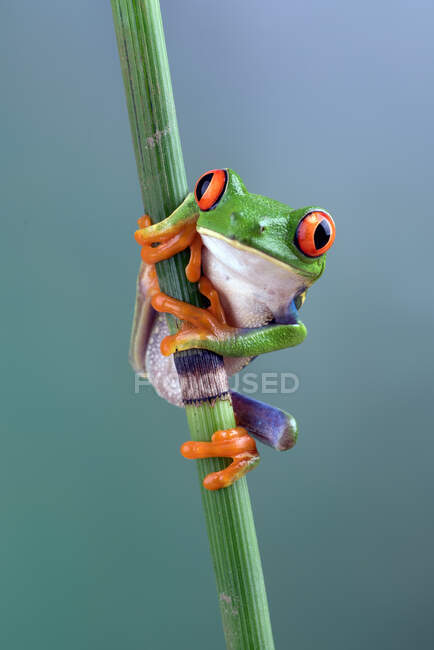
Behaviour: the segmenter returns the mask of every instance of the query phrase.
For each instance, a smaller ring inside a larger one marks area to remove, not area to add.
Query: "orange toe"
[[[236,459],[226,468],[220,471],[208,474],[205,478],[203,482],[204,487],[209,490],[216,490],[230,486],[248,472],[255,468],[260,459],[259,455],[256,451],[256,454],[244,454]]]

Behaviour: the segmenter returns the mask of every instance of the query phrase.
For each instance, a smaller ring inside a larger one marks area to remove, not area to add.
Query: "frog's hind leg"
[[[215,490],[231,485],[242,476],[255,467],[260,459],[255,443],[250,434],[262,442],[280,451],[292,448],[295,444],[297,437],[297,426],[293,416],[277,408],[232,391],[231,394],[236,418],[237,428],[214,432],[211,442],[200,442],[190,441],[183,444],[181,448],[182,455],[187,458],[194,459],[217,457],[232,458],[233,462],[225,469],[206,476],[203,483],[206,489]]]
[[[207,475],[202,483],[207,490],[216,490],[230,486],[237,480],[256,467],[260,459],[255,442],[243,427],[238,426],[234,428],[216,431],[213,435],[210,442],[201,442],[191,441],[184,443],[181,447],[181,453],[185,458],[194,459],[200,459],[216,457],[232,458],[232,463],[224,469]]]
[[[236,418],[237,425],[244,427],[248,430],[250,434],[263,443],[277,450],[282,451],[290,449],[295,445],[298,433],[296,421],[291,415],[282,410],[267,404],[245,396],[236,392],[232,391],[231,395]]]

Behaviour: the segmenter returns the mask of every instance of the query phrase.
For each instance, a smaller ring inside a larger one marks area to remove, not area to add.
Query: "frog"
[[[294,209],[283,203],[248,191],[240,176],[231,168],[207,170],[197,181],[194,189],[166,219],[154,224],[148,214],[139,219],[135,239],[141,247],[142,264],[139,274],[129,356],[134,371],[147,378],[161,397],[178,406],[184,406],[173,354],[196,348],[208,350],[222,357],[228,377],[237,373],[259,355],[299,345],[304,341],[307,331],[299,316],[307,291],[323,275],[327,252],[335,241],[335,223],[330,213],[315,205]],[[181,446],[181,455],[190,459],[217,457],[231,459],[230,464],[222,470],[207,475],[202,483],[207,490],[215,490],[228,487],[258,465],[259,457],[255,439],[279,451],[291,449],[297,442],[298,428],[295,418],[285,411],[234,391],[230,391],[237,427],[215,432],[209,442],[188,441]],[[208,306],[200,307],[175,299],[160,290],[155,264],[189,248],[190,256],[185,271],[188,281],[196,283]],[[169,332],[166,315],[171,313],[182,325],[175,334]]]

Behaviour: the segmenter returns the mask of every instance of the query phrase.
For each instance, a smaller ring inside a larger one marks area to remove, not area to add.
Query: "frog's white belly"
[[[204,246],[202,256],[204,275],[208,277],[218,292],[228,321],[231,325],[239,327],[259,327],[274,319],[283,321],[286,308],[294,297],[309,285],[307,279],[282,263],[276,263],[270,258],[245,247],[240,247],[225,240],[200,232]]]

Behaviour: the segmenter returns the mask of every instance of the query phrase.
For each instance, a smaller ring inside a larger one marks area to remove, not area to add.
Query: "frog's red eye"
[[[317,257],[329,250],[333,243],[335,238],[335,225],[331,216],[325,212],[319,211],[313,211],[304,216],[298,225],[295,237],[295,241],[301,252],[310,257]]]
[[[207,211],[213,209],[218,203],[225,191],[227,183],[227,170],[219,169],[217,170],[212,170],[205,173],[200,177],[196,184],[194,193],[197,204],[201,211]]]

